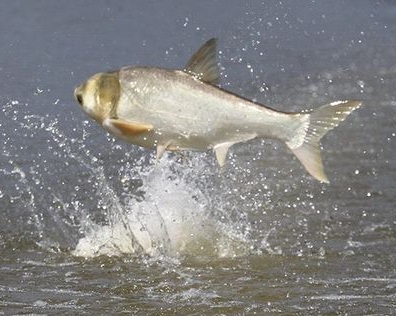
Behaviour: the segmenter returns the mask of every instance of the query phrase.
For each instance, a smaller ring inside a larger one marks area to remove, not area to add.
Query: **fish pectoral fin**
[[[213,149],[215,153],[219,166],[222,167],[224,166],[226,161],[228,150],[234,143],[235,142],[224,142],[226,143],[221,143],[214,146]]]
[[[153,130],[154,127],[152,125],[139,123],[135,122],[131,122],[119,119],[106,119],[104,123],[104,125],[108,126],[110,129],[117,133],[118,132],[125,136],[136,136],[149,131]]]
[[[161,159],[164,153],[170,145],[172,141],[172,140],[157,145],[157,151],[156,156],[157,162]]]
[[[219,82],[220,72],[218,64],[216,60],[216,46],[217,42],[216,38],[212,38],[199,48],[199,49],[189,60],[184,70],[185,72],[190,74],[202,81],[215,85]]]

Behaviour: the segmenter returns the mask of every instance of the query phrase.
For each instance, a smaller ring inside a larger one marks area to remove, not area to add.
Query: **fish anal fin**
[[[219,82],[220,75],[220,71],[216,59],[216,50],[217,42],[216,38],[212,38],[199,48],[197,52],[190,58],[184,70],[185,72],[190,74],[202,81],[215,85]]]
[[[226,143],[222,143],[215,145],[213,149],[215,153],[219,166],[222,167],[224,166],[226,161],[227,155],[229,148],[235,143],[233,142],[224,142]]]
[[[231,141],[220,143],[214,145],[213,149],[215,153],[219,166],[222,167],[224,166],[226,161],[227,155],[229,148],[235,144],[242,142],[245,142],[253,139],[257,137],[257,133],[250,133],[248,134],[242,134],[238,135],[231,140]]]
[[[152,125],[126,121],[119,119],[106,119],[104,123],[107,126],[112,130],[117,133],[118,132],[124,136],[136,136],[146,132],[149,132],[154,129]]]

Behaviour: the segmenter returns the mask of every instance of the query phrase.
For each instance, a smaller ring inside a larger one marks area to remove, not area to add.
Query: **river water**
[[[170,315],[393,315],[396,305],[396,118],[396,4],[392,1],[353,0],[349,1],[211,1],[15,1],[1,1],[0,8],[0,144],[0,314],[62,315],[95,314]],[[364,105],[323,139],[323,157],[330,184],[322,184],[311,179],[284,145],[276,141],[258,140],[236,145],[231,149],[226,167],[220,172],[212,153],[168,154],[156,165],[154,152],[113,139],[85,115],[73,99],[73,88],[94,73],[133,64],[181,68],[195,49],[212,36],[219,38],[219,61],[222,67],[221,87],[284,111],[299,111],[316,107],[335,100],[360,99]]]

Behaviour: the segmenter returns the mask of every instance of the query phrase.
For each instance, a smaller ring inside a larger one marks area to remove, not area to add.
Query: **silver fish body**
[[[165,150],[202,150],[213,149],[220,165],[224,165],[229,147],[237,143],[247,141],[258,137],[278,139],[286,143],[312,176],[321,181],[328,182],[321,160],[319,142],[322,136],[329,130],[335,127],[351,112],[360,106],[360,101],[337,101],[321,107],[310,113],[286,113],[274,110],[231,93],[216,86],[219,76],[219,70],[215,58],[216,41],[212,39],[203,45],[192,57],[184,70],[173,70],[151,67],[124,67],[115,72],[96,74],[75,90],[75,96],[85,111],[110,132],[129,142],[140,146],[157,149],[157,156],[159,160]]]
[[[155,68],[128,67],[120,70],[119,77],[122,93],[118,104],[116,113],[118,118],[151,124],[154,128],[150,136],[146,135],[131,137],[127,139],[133,143],[139,140],[140,146],[151,147],[167,143],[170,148],[205,150],[222,143],[235,143],[258,137],[266,137],[277,138],[286,141],[292,137],[298,125],[307,120],[307,115],[296,114],[290,115],[268,109],[208,84],[182,71],[178,71]]]

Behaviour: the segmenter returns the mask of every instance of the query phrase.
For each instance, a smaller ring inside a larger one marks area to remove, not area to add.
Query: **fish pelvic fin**
[[[357,101],[336,101],[321,107],[306,115],[308,116],[308,120],[299,127],[304,129],[306,133],[301,133],[297,132],[296,136],[286,143],[295,155],[300,161],[309,173],[312,176],[320,182],[329,183],[329,181],[324,171],[321,154],[320,140],[327,132],[338,126],[340,122],[344,121],[347,116],[353,111],[361,106],[361,102]]]
[[[157,146],[156,157],[157,164],[159,161],[163,156],[166,150],[168,150],[170,145],[172,142],[172,140],[170,140],[163,143],[159,143]]]

